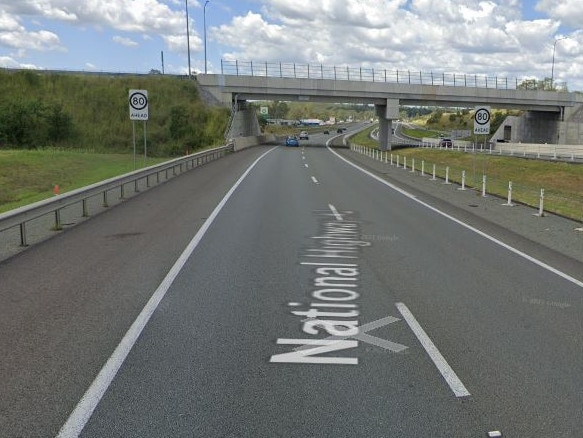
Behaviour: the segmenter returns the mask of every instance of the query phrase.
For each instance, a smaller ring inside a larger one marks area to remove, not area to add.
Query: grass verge
[[[559,215],[583,222],[583,164],[576,163],[497,156],[483,153],[468,153],[446,150],[418,148],[407,148],[391,152],[395,163],[398,156],[402,167],[405,157],[407,161],[407,167],[411,169],[414,161],[415,170],[419,172],[424,168],[425,174],[432,174],[434,164],[436,177],[445,178],[447,171],[450,181],[461,184],[464,171],[466,187],[482,191],[482,177],[486,175],[486,192],[506,199],[508,195],[509,182],[512,182],[512,201],[539,208],[541,189],[544,189],[544,210]],[[353,143],[361,144],[354,138]]]
[[[0,150],[0,213],[54,196],[55,185],[59,187],[59,192],[62,193],[130,172],[134,170],[134,159],[132,154],[103,154],[75,152],[50,149],[40,150]],[[143,156],[136,156],[136,169],[152,165],[169,160],[166,158],[148,158],[145,164]]]

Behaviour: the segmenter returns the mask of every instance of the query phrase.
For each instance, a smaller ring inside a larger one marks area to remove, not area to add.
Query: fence
[[[486,153],[490,155],[498,155],[513,156],[529,158],[548,159],[573,161],[583,161],[583,145],[540,144],[534,143],[510,143],[502,142],[474,143],[469,141],[455,140],[452,141],[452,147],[448,148],[440,144],[440,139],[423,138],[418,147],[437,149],[446,149],[464,152],[475,152]]]
[[[487,194],[494,195],[506,200],[506,205],[512,206],[516,203],[527,205],[537,209],[539,216],[544,216],[545,212],[552,213],[578,221],[583,223],[583,192],[579,190],[569,193],[550,187],[535,187],[522,181],[511,181],[505,180],[497,174],[496,170],[488,167],[487,159],[489,151],[485,150],[477,156],[483,161],[470,169],[465,169],[459,166],[440,163],[432,163],[410,157],[404,154],[399,154],[389,151],[381,151],[375,148],[352,144],[351,150],[388,165],[403,169],[434,180],[440,180],[446,183],[455,183],[460,185],[460,189],[471,189],[481,192],[483,197]]]

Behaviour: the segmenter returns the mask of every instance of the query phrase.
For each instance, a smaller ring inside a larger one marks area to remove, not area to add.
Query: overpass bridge
[[[522,81],[505,78],[472,75],[365,69],[356,69],[292,64],[246,63],[222,61],[221,74],[198,74],[197,78],[199,85],[225,104],[237,109],[240,102],[251,100],[266,100],[374,104],[380,124],[379,139],[381,149],[390,149],[392,120],[399,119],[399,105],[469,107],[480,105],[488,105],[498,109],[517,109],[527,111],[529,124],[543,135],[545,142],[556,143],[560,140],[568,144],[583,144],[583,130],[580,125],[583,120],[583,115],[579,115],[583,100],[577,93],[525,89],[521,88]],[[572,129],[573,122],[577,125],[577,129]]]

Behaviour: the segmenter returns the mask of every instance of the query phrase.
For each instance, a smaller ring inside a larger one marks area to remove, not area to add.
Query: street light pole
[[[552,65],[551,80],[551,88],[553,91],[554,87],[554,70],[555,56],[556,46],[557,42],[569,38],[567,35],[566,37],[562,37],[557,39],[555,39],[553,47]]]
[[[206,0],[206,1],[203,8],[203,18],[204,38],[204,55],[205,59],[204,61],[205,75],[207,72],[207,48],[206,27],[206,7],[210,0]]]
[[[187,40],[188,72],[188,76],[190,79],[191,75],[191,65],[190,46],[190,39],[189,34],[190,36],[189,27],[189,23],[188,4],[188,0],[185,0],[186,16],[186,24]]]

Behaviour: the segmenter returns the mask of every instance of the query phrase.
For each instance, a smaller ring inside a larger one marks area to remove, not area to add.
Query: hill
[[[128,94],[130,89],[147,89],[149,99],[149,120],[146,126],[147,130],[148,152],[150,156],[174,156],[212,145],[224,144],[223,136],[229,120],[228,108],[206,106],[202,100],[195,81],[173,76],[159,75],[90,75],[42,72],[31,70],[2,70],[0,74],[0,149],[31,149],[53,147],[75,150],[90,150],[102,153],[128,153],[133,151],[133,128],[129,116]],[[137,143],[143,143],[143,122],[136,122]]]

